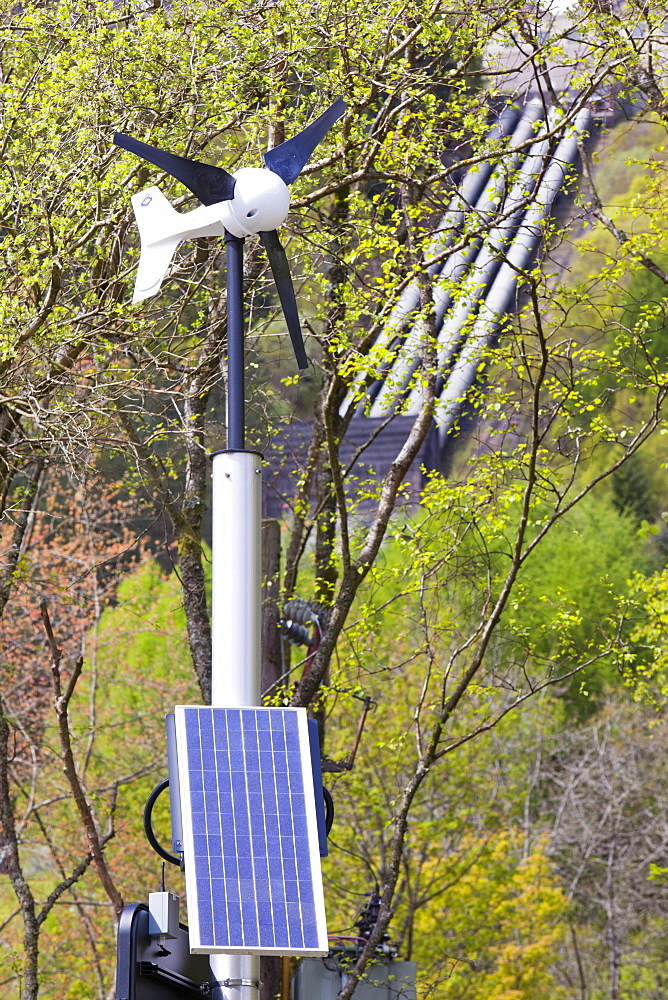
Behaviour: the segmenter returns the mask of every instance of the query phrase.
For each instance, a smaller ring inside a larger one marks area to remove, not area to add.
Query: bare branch
[[[53,630],[46,601],[40,602],[40,611],[47,636],[52,658],[51,669],[59,736],[63,762],[63,768],[72,792],[73,797],[81,818],[90,853],[102,885],[118,918],[123,908],[123,901],[115,885],[104,856],[105,839],[99,832],[87,797],[77,772],[71,742],[68,711],[68,706],[83,667],[83,657],[78,658],[69,680],[66,693],[62,694],[60,663],[62,656],[62,651],[58,645]]]

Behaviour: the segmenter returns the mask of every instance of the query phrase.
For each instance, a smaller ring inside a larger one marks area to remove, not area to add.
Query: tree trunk
[[[609,853],[606,882],[608,909],[608,926],[607,931],[609,950],[610,989],[610,1000],[619,1000],[620,970],[621,961],[616,922],[616,907],[614,877],[615,852],[614,844]]]
[[[279,597],[281,552],[280,524],[277,520],[263,518],[262,525],[262,646],[261,687],[263,693],[275,687],[282,673]]]
[[[20,908],[24,926],[23,947],[23,983],[22,1000],[37,1000],[39,986],[38,975],[39,927],[33,894],[23,872],[20,862],[18,843],[9,779],[9,747],[10,727],[4,712],[4,705],[0,700],[0,822],[5,842],[5,861],[9,878]]]

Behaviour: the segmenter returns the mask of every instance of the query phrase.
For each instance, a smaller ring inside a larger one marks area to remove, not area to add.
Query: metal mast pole
[[[245,449],[244,384],[243,240],[226,232],[228,364],[227,408],[228,448],[213,455],[212,550],[212,706],[239,707],[260,705],[261,695],[261,455]],[[259,1000],[260,956],[242,955],[210,955],[210,963],[215,979],[225,985],[212,991],[212,1000]]]
[[[227,300],[227,348],[228,362],[227,407],[228,450],[243,451],[245,447],[245,418],[244,335],[243,276],[243,262],[244,240],[226,232]]]

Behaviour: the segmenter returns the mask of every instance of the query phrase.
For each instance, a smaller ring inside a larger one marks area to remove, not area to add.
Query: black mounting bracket
[[[157,963],[149,961],[140,961],[139,966],[139,976],[151,977],[165,984],[178,987],[182,993],[190,994],[198,997],[209,996],[211,989],[211,984],[207,982],[198,983],[169,969],[161,968]]]
[[[169,940],[169,951],[161,947],[158,937],[149,934],[149,918],[148,907],[142,903],[134,903],[126,906],[122,912],[119,922],[117,942],[116,987],[116,1000],[176,1000],[179,996],[191,1000],[195,997],[215,997],[219,984],[210,966],[209,955],[190,955],[188,927],[180,923],[178,937]]]

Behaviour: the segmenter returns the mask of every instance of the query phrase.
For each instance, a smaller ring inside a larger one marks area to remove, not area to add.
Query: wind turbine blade
[[[178,179],[206,206],[233,199],[235,183],[234,177],[222,168],[172,154],[123,134],[116,132],[113,140],[116,145],[148,161]]]
[[[267,254],[290,336],[298,367],[302,370],[308,368],[308,359],[305,351],[295,294],[286,253],[280,242],[277,232],[274,230],[261,232],[259,234]]]
[[[268,151],[264,155],[265,165],[276,174],[287,184],[292,183],[299,175],[314,151],[330,129],[345,113],[347,106],[343,98],[338,98],[329,108],[299,134]]]

